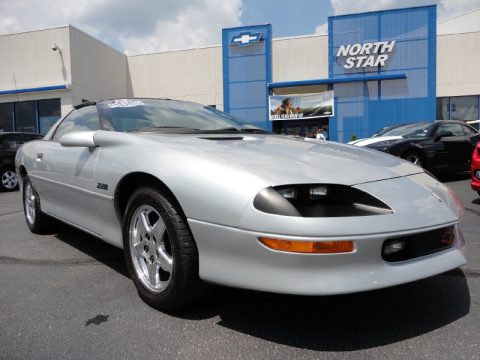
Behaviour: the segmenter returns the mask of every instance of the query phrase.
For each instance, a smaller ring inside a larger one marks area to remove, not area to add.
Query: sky
[[[130,55],[221,44],[221,28],[270,23],[272,25],[274,38],[327,32],[327,16],[404,7],[437,4],[437,12],[438,20],[447,19],[480,7],[480,0],[279,0],[83,0],[0,0],[0,34],[5,34],[56,27],[70,24],[103,41],[115,48]]]

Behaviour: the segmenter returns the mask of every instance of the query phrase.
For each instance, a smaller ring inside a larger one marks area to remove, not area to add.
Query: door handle
[[[43,153],[37,153],[36,155],[36,159],[37,161],[41,161],[43,158]]]

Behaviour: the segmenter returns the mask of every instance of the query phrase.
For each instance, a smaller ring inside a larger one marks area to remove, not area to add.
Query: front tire
[[[197,298],[203,285],[198,276],[198,255],[195,243],[186,221],[182,216],[174,201],[154,187],[144,187],[135,191],[129,199],[126,209],[123,224],[123,244],[128,270],[141,298],[152,307],[162,310],[173,310],[191,303]]]
[[[419,153],[418,153],[414,151],[410,151],[412,152],[408,152],[402,155],[402,158],[412,163],[421,167],[423,167],[423,160]]]
[[[26,222],[31,232],[37,234],[42,234],[50,232],[53,228],[54,224],[53,220],[41,211],[40,198],[38,194],[34,188],[27,175],[24,180],[23,189],[23,203],[24,211]]]
[[[4,192],[13,191],[18,189],[18,181],[16,173],[14,168],[12,167],[5,167],[7,168],[3,168],[0,172],[0,191]]]

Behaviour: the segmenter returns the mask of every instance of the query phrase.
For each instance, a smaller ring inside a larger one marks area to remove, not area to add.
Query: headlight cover
[[[255,198],[253,204],[256,209],[266,213],[278,215],[302,217],[339,217],[360,216],[383,215],[393,213],[393,210],[380,200],[358,189],[346,185],[328,184],[300,184],[298,185],[287,185],[267,188],[261,191]]]

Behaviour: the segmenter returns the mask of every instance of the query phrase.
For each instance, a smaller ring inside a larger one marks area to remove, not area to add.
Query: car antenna
[[[13,76],[15,89],[15,93],[17,98],[17,102],[20,102],[18,90],[17,85],[15,74],[13,71]]]

